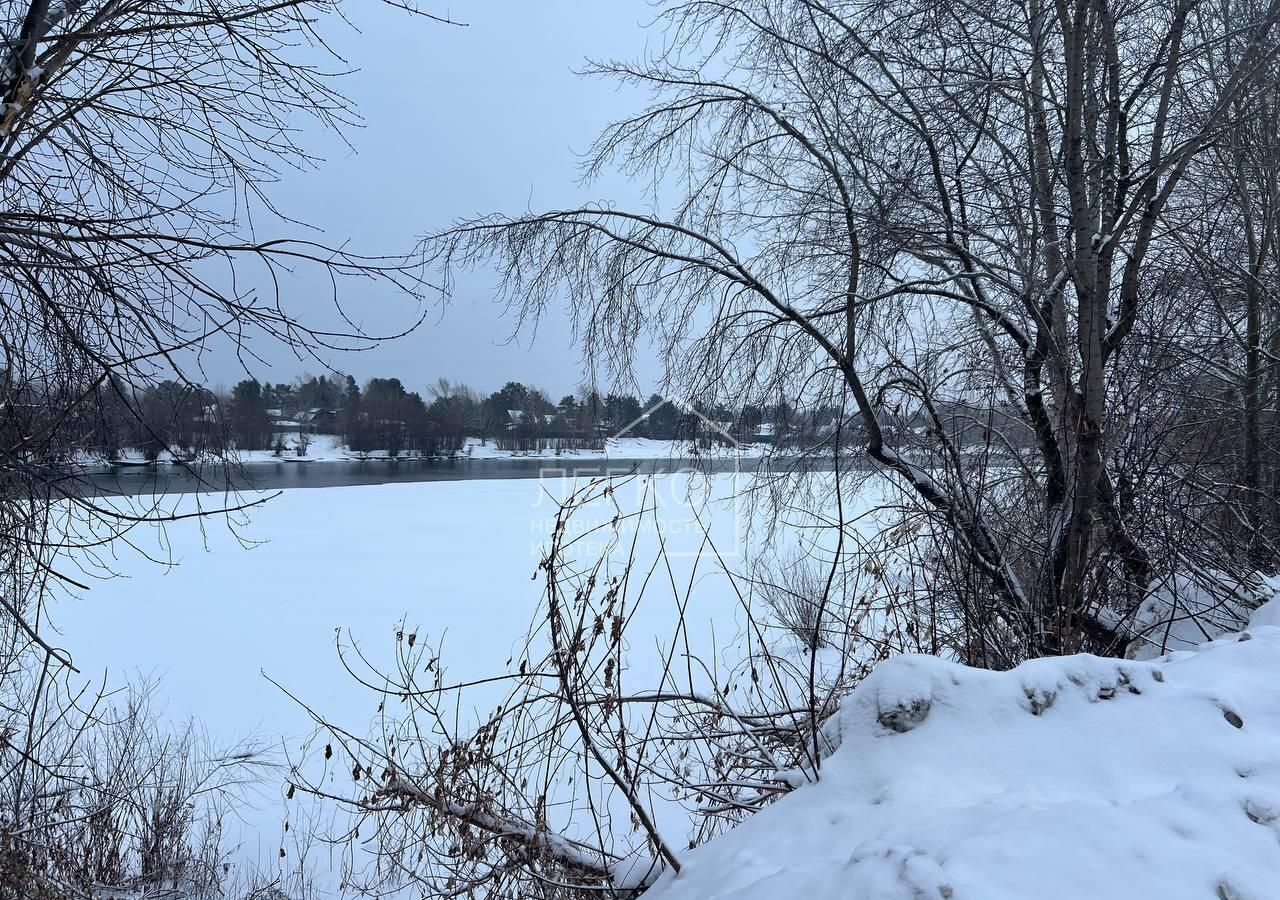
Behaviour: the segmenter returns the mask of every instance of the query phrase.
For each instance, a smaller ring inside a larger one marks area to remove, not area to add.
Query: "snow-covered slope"
[[[801,788],[709,845],[686,854],[679,877],[665,876],[645,900],[768,900],[793,897],[809,900],[1058,900],[1086,898],[1245,900],[1280,898],[1280,608],[1275,601],[1255,613],[1249,630],[1155,660],[1128,661],[1082,656],[1032,661],[1004,674],[981,671],[926,657],[901,657],[881,664],[827,724],[833,751],[822,768],[822,782]]]

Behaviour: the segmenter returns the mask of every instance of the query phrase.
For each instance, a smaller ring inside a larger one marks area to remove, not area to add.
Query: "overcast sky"
[[[635,57],[656,37],[643,27],[653,16],[646,0],[481,0],[449,7],[432,0],[428,7],[468,23],[457,28],[416,20],[377,3],[352,4],[360,33],[339,33],[337,41],[359,72],[344,80],[345,93],[356,101],[367,125],[346,135],[356,147],[355,154],[320,132],[307,142],[326,156],[319,170],[290,176],[272,192],[284,211],[323,228],[329,244],[350,238],[360,250],[382,252],[410,247],[416,236],[468,215],[562,206],[584,199],[632,202],[639,192],[618,179],[583,188],[576,183],[579,157],[606,122],[635,108],[642,98],[604,80],[574,75],[587,58]],[[435,312],[416,333],[367,353],[334,356],[333,365],[362,381],[375,375],[399,377],[413,391],[443,375],[489,392],[514,379],[542,386],[558,398],[582,381],[581,361],[563,317],[544,322],[534,340],[508,341],[513,325],[493,302],[494,276],[483,274],[459,282],[452,305]],[[348,312],[374,331],[400,323],[387,292],[359,288],[348,296]],[[290,357],[266,351],[271,367],[254,366],[254,375],[273,381],[290,380],[302,366]],[[228,385],[244,376],[227,353],[204,360],[212,383]],[[292,309],[318,295],[327,287],[300,278],[285,284]],[[657,377],[656,367],[640,373],[645,383]]]

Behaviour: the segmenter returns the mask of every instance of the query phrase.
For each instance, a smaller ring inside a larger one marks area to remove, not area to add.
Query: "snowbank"
[[[524,451],[498,449],[493,439],[485,441],[468,437],[456,457],[471,460],[544,459],[564,458],[593,460],[616,459],[688,459],[703,458],[726,459],[739,458],[760,459],[774,452],[772,445],[759,443],[701,448],[687,441],[659,440],[635,437],[607,438],[602,449],[556,450],[552,448]],[[280,455],[273,449],[235,451],[235,456],[242,464],[277,463],[281,461],[334,462],[388,459],[387,451],[356,452],[349,449],[340,435],[318,434],[306,436],[305,452],[299,456],[297,450],[300,437],[295,433],[277,435],[282,449]],[[217,461],[211,455],[196,453],[192,459],[166,450],[159,453],[156,462],[162,465],[190,463],[202,459]],[[101,454],[78,451],[71,460],[75,465],[88,468],[107,465],[109,460]],[[142,451],[135,447],[119,451],[115,460],[127,464],[142,464],[148,462]],[[413,459],[416,455],[403,451],[399,459]]]
[[[483,441],[473,437],[467,438],[458,456],[465,459],[482,460],[501,460],[517,458],[549,459],[558,458],[587,459],[681,459],[697,457],[730,458],[737,456],[759,458],[767,455],[772,449],[770,445],[758,444],[700,449],[686,441],[658,440],[635,437],[607,438],[602,449],[556,450],[552,448],[524,451],[498,449],[494,439]],[[311,461],[342,461],[354,459],[385,458],[386,452],[355,453],[347,448],[339,435],[311,435],[304,459]],[[271,450],[241,452],[240,457],[243,462],[277,462],[280,458]],[[296,434],[283,437],[287,457],[296,457]]]
[[[860,685],[825,729],[830,749],[819,784],[805,786],[722,837],[686,855],[680,876],[663,878],[645,900],[771,900],[775,898],[897,900],[1028,900],[1124,898],[1255,900],[1280,896],[1280,642],[1280,607],[1275,600],[1255,613],[1249,630],[1147,662],[1082,656],[1032,661],[1004,674],[977,670],[927,657],[911,656],[888,660]]]
[[[239,451],[238,456],[243,463],[278,462],[283,458],[304,459],[308,461],[341,461],[351,459],[354,455],[346,447],[340,436],[325,434],[307,435],[306,453],[300,458],[297,453],[298,434],[282,435],[282,442],[285,449],[282,456],[277,456],[273,450],[259,450]]]
[[[1225,572],[1215,571],[1178,572],[1153,585],[1151,592],[1138,609],[1131,623],[1121,623],[1136,635],[1126,655],[1136,659],[1150,659],[1170,651],[1192,649],[1207,641],[1238,631],[1250,621],[1250,615],[1269,599],[1280,596],[1280,579],[1257,576],[1242,581]]]

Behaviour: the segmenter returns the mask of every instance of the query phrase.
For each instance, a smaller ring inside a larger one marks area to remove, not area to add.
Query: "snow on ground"
[[[299,438],[297,434],[282,435],[282,442],[285,448],[284,456],[295,459],[301,458],[310,461],[339,461],[351,459],[355,457],[346,447],[340,436],[325,434],[308,435],[304,454],[300,457],[297,452],[297,443]],[[277,462],[283,457],[275,455],[274,450],[251,450],[238,452],[239,459],[244,463]]]
[[[1183,572],[1162,579],[1140,606],[1129,626],[1138,636],[1127,654],[1132,658],[1149,659],[1167,651],[1192,649],[1225,633],[1236,632],[1249,621],[1250,613],[1271,597],[1280,596],[1280,579],[1272,578],[1239,582],[1228,573],[1216,571]]]
[[[666,876],[645,900],[774,900],[785,896],[818,900],[1079,900],[1137,900],[1263,900],[1280,896],[1280,629],[1280,605],[1275,601],[1255,614],[1250,630],[1146,662],[1080,656],[1032,661],[1004,674],[977,670],[927,657],[907,656],[883,662],[847,699],[826,730],[834,750],[824,763],[821,782],[798,790],[721,838],[685,855],[679,877]]]
[[[273,450],[249,450],[236,452],[238,459],[244,463],[278,462],[283,458],[313,461],[339,461],[357,458],[346,447],[340,436],[322,434],[308,435],[305,453],[300,457],[297,452],[298,434],[280,435],[284,451],[280,456]],[[108,464],[108,460],[101,454],[80,450],[71,458],[74,464],[83,467],[94,467]],[[199,462],[203,454],[198,452],[192,458],[166,450],[158,454],[156,462],[163,465]],[[115,461],[129,465],[138,465],[148,462],[143,452],[136,448],[125,448],[118,453]]]
[[[499,449],[493,439],[467,438],[458,457],[479,460],[524,458],[537,459],[568,458],[590,460],[613,458],[617,459],[762,458],[774,449],[768,444],[750,444],[701,448],[688,441],[657,440],[637,437],[606,438],[603,449],[513,451]],[[297,452],[299,439],[297,434],[280,435],[283,452],[278,454],[272,449],[239,451],[236,455],[242,463],[276,463],[282,459],[326,462],[388,458],[385,450],[360,453],[349,450],[339,435],[322,434],[308,435],[302,455]],[[127,464],[139,464],[146,461],[142,451],[128,448],[119,454],[118,460]],[[99,466],[107,462],[102,457],[80,452],[73,461],[82,466]],[[162,464],[181,462],[172,452],[162,451],[156,460]]]
[[[769,445],[757,444],[701,449],[686,441],[658,440],[636,437],[607,438],[601,450],[582,449],[558,451],[550,448],[537,450],[519,451],[498,449],[495,439],[467,438],[459,454],[461,458],[479,460],[524,458],[539,459],[567,458],[588,460],[612,458],[627,459],[682,459],[694,457],[731,458],[737,456],[756,458],[764,456],[772,449]],[[346,448],[339,435],[311,435],[305,454],[300,458],[296,452],[297,435],[284,435],[285,457],[314,461],[333,461],[386,458],[385,452],[356,453]],[[277,461],[281,458],[271,450],[258,450],[239,453],[241,460],[248,463]]]

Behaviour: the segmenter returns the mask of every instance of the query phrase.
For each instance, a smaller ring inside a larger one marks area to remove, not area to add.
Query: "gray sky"
[[[478,0],[446,9],[465,29],[419,21],[375,2],[353,4],[360,33],[339,32],[336,43],[360,71],[344,80],[345,93],[357,103],[367,127],[347,133],[356,153],[319,131],[307,143],[326,158],[318,170],[290,176],[272,192],[283,211],[324,229],[324,241],[336,244],[349,237],[360,250],[379,252],[407,249],[418,235],[465,216],[559,206],[591,198],[635,203],[639,191],[617,178],[584,189],[577,184],[576,163],[602,126],[617,116],[634,111],[643,98],[608,81],[572,74],[587,58],[634,57],[644,52],[652,9],[645,0]],[[493,303],[494,276],[484,272],[458,283],[453,304],[433,314],[416,333],[366,353],[336,355],[332,364],[358,377],[395,376],[417,391],[441,375],[490,392],[513,378],[541,386],[559,398],[582,380],[581,361],[563,317],[544,321],[535,339],[508,343],[513,326]],[[372,331],[393,327],[406,319],[389,292],[358,287],[348,294],[347,312]],[[324,315],[327,285],[300,278],[284,284],[291,310],[300,311],[313,301]],[[291,357],[256,346],[274,365],[254,367],[254,375],[275,381],[292,379],[302,365]],[[204,360],[210,382],[227,385],[244,376],[228,355]],[[640,373],[646,383],[656,378],[656,367]],[[427,6],[439,14],[447,8],[434,0]]]

